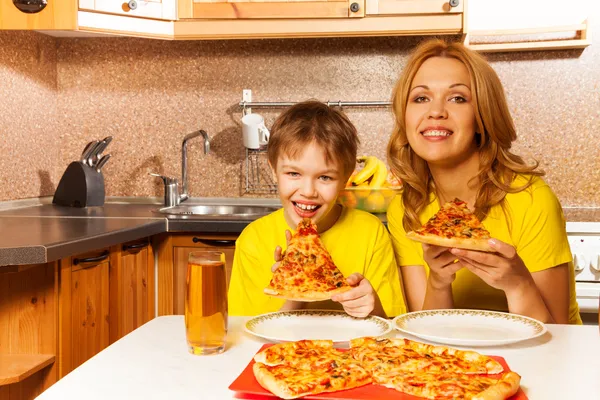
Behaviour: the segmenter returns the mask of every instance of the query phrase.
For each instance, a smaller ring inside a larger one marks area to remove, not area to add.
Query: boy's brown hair
[[[357,130],[344,113],[318,101],[310,100],[293,105],[281,114],[273,124],[267,150],[269,163],[275,170],[278,158],[281,154],[285,154],[291,158],[295,158],[302,149],[313,142],[324,148],[327,163],[337,163],[342,169],[345,179],[349,177],[355,167],[358,146],[359,142]]]

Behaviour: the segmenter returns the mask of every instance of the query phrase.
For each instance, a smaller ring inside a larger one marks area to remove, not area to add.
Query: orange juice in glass
[[[224,253],[217,251],[194,251],[189,254],[186,278],[185,305],[185,323],[188,348],[190,353],[200,355],[216,354],[224,351],[227,331],[227,320],[228,316],[226,284],[225,259]]]

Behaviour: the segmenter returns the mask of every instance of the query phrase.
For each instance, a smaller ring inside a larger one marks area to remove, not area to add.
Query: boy
[[[355,167],[357,149],[359,142],[356,129],[344,114],[316,101],[307,101],[290,107],[278,117],[272,128],[268,148],[268,160],[277,182],[282,208],[249,224],[237,239],[228,297],[230,315],[248,316],[281,310],[290,310],[308,307],[333,309],[342,307],[350,316],[363,317],[370,315],[390,317],[406,312],[399,276],[388,232],[377,217],[363,211],[344,208],[335,201]],[[333,296],[331,301],[312,303],[289,301],[265,295],[263,290],[268,284],[281,258],[282,249],[302,218],[310,218],[315,222],[322,241],[350,285],[354,286],[351,290]]]

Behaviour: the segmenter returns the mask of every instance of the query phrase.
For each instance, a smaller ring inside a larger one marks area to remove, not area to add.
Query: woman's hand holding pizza
[[[368,316],[375,308],[379,301],[379,299],[369,280],[359,273],[353,273],[345,279],[353,288],[343,293],[332,296],[332,300],[340,303],[343,307],[346,313],[354,317],[363,318]]]
[[[490,239],[489,244],[497,251],[494,253],[475,251],[454,248],[450,250],[451,254],[459,259],[461,264],[483,280],[487,284],[508,294],[509,291],[522,289],[524,285],[534,284],[531,274],[526,267],[523,261],[518,255],[514,247],[497,239]]]
[[[457,263],[457,256],[451,253],[449,248],[430,244],[426,244],[422,244],[424,260],[426,261],[430,269],[429,282],[432,287],[436,289],[443,289],[449,287],[452,283],[454,281],[456,272],[464,266],[459,260]]]

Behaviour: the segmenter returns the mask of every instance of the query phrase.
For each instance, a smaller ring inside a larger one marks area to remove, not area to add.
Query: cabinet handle
[[[360,9],[360,4],[355,2],[350,5],[350,11],[353,12],[358,12]]]
[[[195,237],[191,240],[195,243],[202,243],[210,246],[225,247],[230,246],[234,246],[235,244],[235,240],[229,240],[207,239],[203,239],[196,237]]]
[[[130,0],[127,4],[128,8],[131,10],[136,10],[138,6],[137,1],[135,0]]]
[[[145,247],[149,244],[147,242],[143,242],[141,243],[134,244],[128,245],[123,245],[122,250],[125,251],[137,249],[140,249]]]
[[[460,0],[449,0],[449,5],[452,7],[456,7],[460,4]]]
[[[101,255],[95,257],[83,258],[75,258],[72,263],[73,265],[77,265],[81,263],[87,263],[103,261],[109,258],[109,251],[105,250]]]

